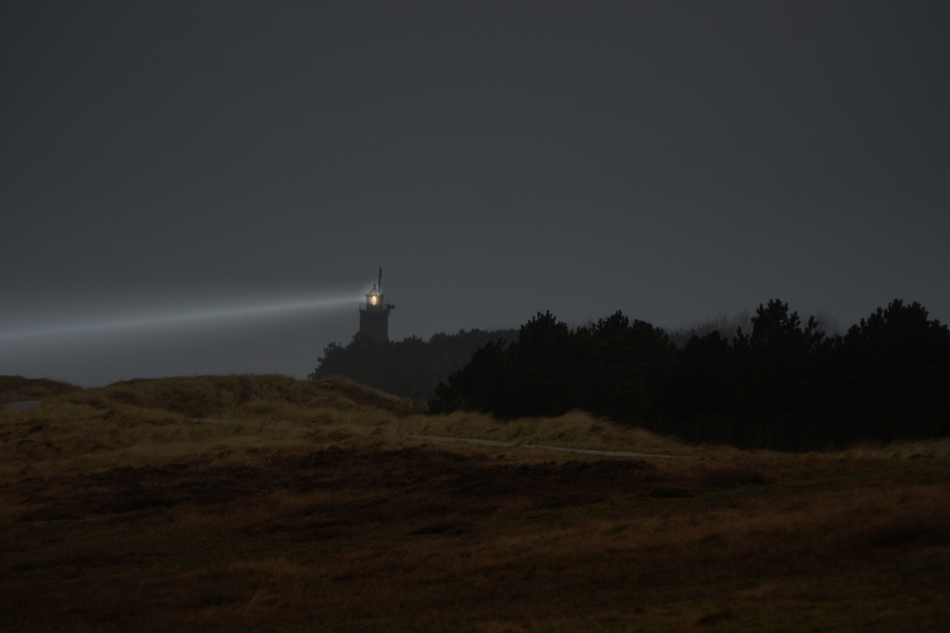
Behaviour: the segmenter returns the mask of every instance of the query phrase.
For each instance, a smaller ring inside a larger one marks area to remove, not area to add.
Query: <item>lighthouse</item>
[[[394,309],[393,305],[384,303],[384,297],[381,284],[382,271],[380,267],[378,284],[373,286],[372,290],[365,295],[366,299],[365,303],[360,304],[360,328],[359,333],[374,341],[381,343],[388,343],[388,319],[390,311]]]

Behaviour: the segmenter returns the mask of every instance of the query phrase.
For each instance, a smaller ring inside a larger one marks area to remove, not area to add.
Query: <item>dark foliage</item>
[[[469,331],[462,330],[453,335],[435,334],[427,341],[414,336],[398,342],[378,343],[357,333],[346,347],[333,343],[324,348],[318,367],[308,377],[315,380],[335,375],[343,376],[364,384],[404,397],[427,398],[432,396],[437,385],[455,371],[470,361],[474,351],[490,342],[512,340],[517,336],[515,330],[487,331],[475,329]]]
[[[661,329],[617,313],[590,326],[571,330],[549,313],[540,314],[520,328],[516,342],[490,341],[474,354],[470,362],[439,385],[429,406],[432,413],[462,410],[483,410],[504,419],[528,416],[556,416],[575,408],[695,442],[730,443],[738,446],[792,450],[811,450],[846,446],[859,441],[890,441],[902,438],[924,438],[950,435],[950,332],[917,303],[906,305],[898,299],[851,328],[845,336],[826,337],[813,316],[806,323],[785,303],[775,299],[757,308],[749,334],[739,329],[731,340],[717,331],[691,338],[678,350]]]
[[[572,409],[584,409],[599,415],[623,419],[632,416],[649,416],[658,405],[656,394],[673,366],[675,349],[663,331],[641,321],[631,322],[618,311],[612,316],[591,326],[571,330],[549,313],[539,314],[520,329],[517,340],[509,345],[499,342],[488,345],[477,351],[469,364],[449,377],[448,385],[440,385],[430,405],[431,413],[461,409],[489,411],[504,419],[529,416],[560,415]]]

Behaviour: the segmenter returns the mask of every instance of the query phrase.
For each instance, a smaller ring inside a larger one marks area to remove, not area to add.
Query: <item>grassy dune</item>
[[[43,399],[40,410],[0,414],[0,630],[34,631],[223,630],[300,631],[433,631],[944,630],[950,612],[950,441],[857,447],[840,453],[787,454],[689,446],[575,412],[559,418],[499,422],[476,413],[425,417],[424,404],[391,396],[338,378],[306,383],[281,376],[223,376],[130,381],[92,390],[0,378],[0,401]],[[533,449],[427,442],[406,434],[460,437],[685,456],[691,459],[614,459]]]

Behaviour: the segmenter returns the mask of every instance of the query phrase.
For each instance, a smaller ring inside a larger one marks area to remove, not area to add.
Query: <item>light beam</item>
[[[113,321],[93,323],[83,323],[54,327],[39,328],[5,332],[0,331],[0,341],[33,338],[88,334],[113,330],[158,327],[173,325],[185,325],[200,321],[272,315],[297,311],[311,311],[338,308],[345,305],[353,305],[359,302],[360,295],[255,305],[234,306],[226,308],[212,308],[151,317],[142,316]]]

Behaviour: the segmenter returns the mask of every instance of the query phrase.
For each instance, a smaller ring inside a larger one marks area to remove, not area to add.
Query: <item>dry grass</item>
[[[950,441],[914,443],[797,455],[706,447],[698,449],[581,414],[501,423],[480,415],[422,416],[418,404],[337,379],[309,383],[278,376],[231,376],[139,381],[48,396],[40,410],[0,416],[0,629],[24,631],[233,630],[290,631],[467,631],[858,630],[944,630],[950,598]],[[690,460],[606,459],[533,450],[448,444],[432,445],[404,437],[408,433],[692,455]]]
[[[37,400],[78,390],[76,386],[47,379],[27,379],[21,376],[5,376],[0,376],[0,403]]]

